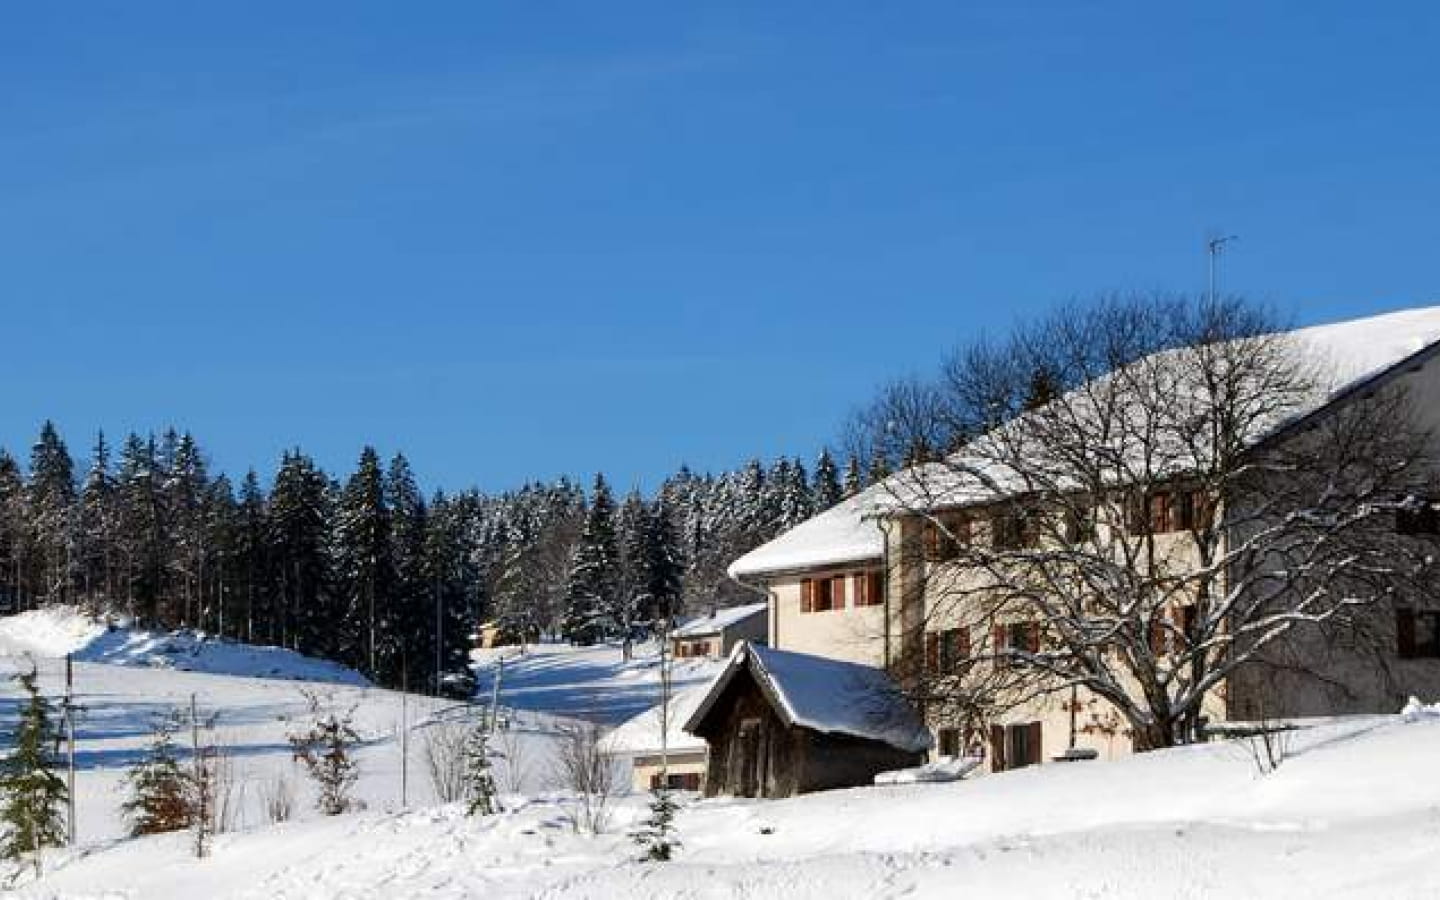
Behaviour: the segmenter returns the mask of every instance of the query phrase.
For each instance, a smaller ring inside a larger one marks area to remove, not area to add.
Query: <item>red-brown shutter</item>
[[[1029,653],[1034,654],[1038,654],[1040,649],[1040,628],[1039,623],[1032,622],[1027,625],[1026,632],[1026,648]]]
[[[806,613],[814,611],[814,580],[806,578],[801,580],[801,611]]]
[[[1041,723],[1037,721],[1026,726],[1028,730],[1027,741],[1030,757],[1027,764],[1039,764],[1043,761],[1042,738],[1042,728]]]
[[[970,631],[969,627],[961,627],[956,630],[956,651],[957,655],[960,660],[966,660],[970,657],[971,653]]]
[[[992,651],[995,657],[997,667],[1003,667],[1009,664],[1004,652],[1008,649],[1007,628],[1003,625],[995,625],[992,630]]]
[[[885,590],[884,573],[879,571],[867,574],[869,597],[869,603],[876,605],[880,604],[884,602]]]
[[[934,632],[927,632],[925,641],[926,667],[928,672],[935,673],[939,671],[939,645],[940,637],[938,633]]]
[[[1156,656],[1162,655],[1165,651],[1165,633],[1163,619],[1158,616],[1150,623],[1149,645],[1151,653]]]
[[[1414,610],[1408,609],[1397,609],[1396,614],[1397,622],[1398,654],[1400,658],[1405,659],[1415,658],[1417,654],[1416,639],[1416,614]]]
[[[992,761],[992,771],[1003,771],[1007,768],[1005,756],[1005,728],[1000,725],[992,725],[990,729],[990,737]]]
[[[836,576],[832,578],[832,592],[830,609],[841,610],[845,608],[846,604],[846,588],[847,576]]]

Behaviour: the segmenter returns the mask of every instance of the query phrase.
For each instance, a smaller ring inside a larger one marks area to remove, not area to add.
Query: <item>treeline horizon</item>
[[[350,665],[380,684],[438,690],[443,679],[463,672],[472,634],[487,620],[515,635],[558,634],[573,640],[635,637],[663,620],[760,598],[724,575],[730,561],[864,486],[853,457],[842,475],[828,450],[821,451],[811,470],[799,459],[784,457],[710,475],[681,466],[647,496],[636,490],[616,499],[601,472],[587,490],[569,476],[528,483],[500,493],[422,491],[403,452],[383,461],[371,445],[361,449],[354,470],[341,477],[327,472],[298,447],[284,452],[267,486],[253,467],[238,480],[210,470],[207,456],[188,430],[126,436],[117,449],[99,432],[82,470],[53,423],[46,421],[25,464],[0,447],[0,606],[12,612],[61,604],[132,618],[144,628],[194,628],[228,638],[280,646]]]

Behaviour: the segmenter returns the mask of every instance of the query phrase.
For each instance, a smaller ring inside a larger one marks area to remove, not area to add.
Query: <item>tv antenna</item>
[[[1208,297],[1211,304],[1215,303],[1216,295],[1216,273],[1217,259],[1227,243],[1238,240],[1237,234],[1212,238],[1207,241],[1208,261]]]

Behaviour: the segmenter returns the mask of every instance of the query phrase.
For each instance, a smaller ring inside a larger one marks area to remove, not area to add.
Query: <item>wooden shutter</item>
[[[1043,758],[1042,743],[1042,727],[1039,721],[1027,724],[1027,747],[1029,754],[1028,764],[1040,764]]]
[[[846,576],[834,576],[832,579],[832,591],[831,596],[830,609],[840,610],[845,608],[846,604],[846,584],[848,580]]]
[[[1403,659],[1411,659],[1417,657],[1416,632],[1416,614],[1414,610],[1408,609],[1397,609],[1396,614],[1397,620],[1398,656]]]
[[[956,648],[956,652],[959,660],[967,660],[971,654],[970,629],[962,626],[956,630],[956,636],[955,640]]]
[[[1026,650],[1032,654],[1038,654],[1040,647],[1040,627],[1038,622],[1031,622],[1026,627]]]
[[[926,664],[927,671],[934,673],[938,672],[939,668],[939,649],[940,635],[935,632],[928,632],[926,636],[925,646]]]
[[[1165,652],[1165,630],[1162,616],[1158,615],[1150,622],[1149,644],[1150,652],[1157,657]]]
[[[815,586],[813,580],[808,578],[801,581],[801,611],[806,613],[814,611],[814,600]]]
[[[1007,767],[1005,755],[1005,728],[1000,725],[992,725],[990,729],[990,737],[992,761],[992,771],[1004,771]]]
[[[996,658],[996,663],[997,667],[1003,667],[1009,663],[1004,654],[1008,647],[1007,632],[1006,626],[998,625],[992,628],[993,652]]]
[[[885,593],[884,573],[877,571],[869,573],[865,576],[867,582],[868,602],[873,605],[884,603]]]

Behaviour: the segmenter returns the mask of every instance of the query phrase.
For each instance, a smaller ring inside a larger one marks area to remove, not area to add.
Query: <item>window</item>
[[[970,633],[968,627],[959,627],[926,634],[926,660],[927,668],[931,673],[947,674],[956,671],[970,657]]]
[[[1440,534],[1440,517],[1433,502],[1427,500],[1419,503],[1411,503],[1396,509],[1396,532],[1403,535],[1431,535]]]
[[[1430,658],[1440,658],[1440,611],[1419,611],[1411,609],[1396,610],[1397,622],[1398,656],[1403,659]]]
[[[1038,530],[1034,514],[1028,513],[1008,513],[994,516],[991,520],[992,538],[992,546],[997,550],[1015,550],[1035,547],[1038,542]]]
[[[1040,763],[1042,759],[1042,737],[1041,722],[1004,726],[994,724],[991,728],[991,748],[993,771],[1001,771],[1019,768]]]
[[[1160,534],[1204,528],[1210,525],[1213,507],[1208,496],[1203,490],[1193,489],[1174,491],[1159,491],[1133,497],[1127,507],[1127,526],[1132,533]]]
[[[670,790],[699,791],[701,778],[700,773],[668,773],[664,781],[663,786]],[[653,791],[662,788],[662,778],[658,772],[650,777],[650,786]]]
[[[1093,507],[1086,506],[1082,508],[1068,508],[1065,513],[1065,525],[1064,534],[1066,542],[1072,545],[1079,544],[1092,540],[1096,535],[1095,512]]]
[[[853,576],[855,592],[855,599],[854,603],[855,607],[882,605],[885,601],[885,582],[884,573],[880,571],[857,573]]]
[[[927,520],[924,524],[924,553],[926,561],[935,562],[952,560],[958,557],[960,546],[970,541],[970,522],[967,516],[954,513],[940,515],[937,520]]]
[[[997,667],[1005,667],[1013,663],[1009,657],[1011,653],[1025,653],[1034,654],[1039,652],[1040,645],[1039,624],[1034,622],[1020,622],[995,626],[992,637],[995,647]]]
[[[940,729],[938,733],[938,755],[952,757],[960,755],[960,729],[952,727]]]
[[[805,613],[844,609],[845,605],[847,576],[839,575],[827,577],[801,580],[801,611]]]

